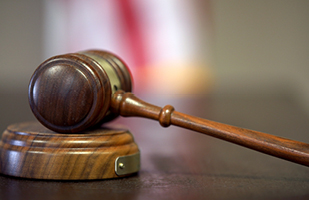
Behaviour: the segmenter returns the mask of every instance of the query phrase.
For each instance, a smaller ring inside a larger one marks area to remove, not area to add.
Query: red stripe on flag
[[[123,22],[123,26],[125,30],[125,38],[127,38],[127,43],[129,46],[130,52],[131,57],[132,55],[132,59],[136,65],[136,66],[133,67],[143,67],[146,65],[145,42],[143,37],[142,32],[141,20],[139,20],[138,15],[131,0],[118,0],[119,7]]]

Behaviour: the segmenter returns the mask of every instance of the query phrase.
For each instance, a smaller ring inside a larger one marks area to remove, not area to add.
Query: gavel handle
[[[125,93],[122,91],[118,91],[113,95],[111,103],[112,111],[126,117],[132,116],[141,117],[157,120],[163,127],[167,127],[171,124],[177,126],[202,133],[211,136],[230,142],[270,155],[290,161],[307,166],[309,166],[309,144],[279,137],[273,135],[237,127],[216,122],[188,115],[175,111],[172,105],[168,105],[162,108],[150,104],[139,99],[133,93]]]

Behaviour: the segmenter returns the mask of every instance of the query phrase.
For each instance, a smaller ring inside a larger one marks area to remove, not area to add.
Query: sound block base
[[[100,179],[117,178],[131,175],[139,171],[140,167],[140,153],[137,145],[134,141],[132,134],[126,129],[114,127],[104,128],[100,128],[76,134],[64,134],[56,133],[45,128],[38,122],[26,122],[8,126],[4,132],[0,144],[0,173],[11,176],[35,179],[64,180],[81,180]]]

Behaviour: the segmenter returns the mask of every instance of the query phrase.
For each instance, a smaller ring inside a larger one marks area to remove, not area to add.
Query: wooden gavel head
[[[129,70],[124,62],[114,54],[108,52],[96,50],[90,50],[81,52],[56,56],[44,61],[35,71],[30,81],[28,94],[30,106],[34,114],[39,121],[49,129],[59,132],[67,133],[83,131],[88,128],[111,120],[118,116],[110,111],[111,95],[118,90],[122,90],[126,92],[131,92],[132,88],[132,80]]]

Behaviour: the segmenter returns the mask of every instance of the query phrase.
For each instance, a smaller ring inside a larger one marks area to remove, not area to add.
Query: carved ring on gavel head
[[[131,92],[132,83],[129,71],[125,64],[116,55],[102,51],[85,51],[80,53],[62,55],[53,57],[42,63],[34,73],[31,79],[29,87],[29,100],[31,108],[34,114],[41,123],[54,131],[66,133],[75,133],[113,119],[119,115],[124,116],[133,116],[149,118],[159,121],[163,127],[174,125],[198,132],[240,145],[251,149],[303,165],[309,166],[309,144],[291,140],[260,132],[236,127],[188,115],[175,111],[173,107],[169,105],[162,108],[153,105],[143,101],[134,96]]]

